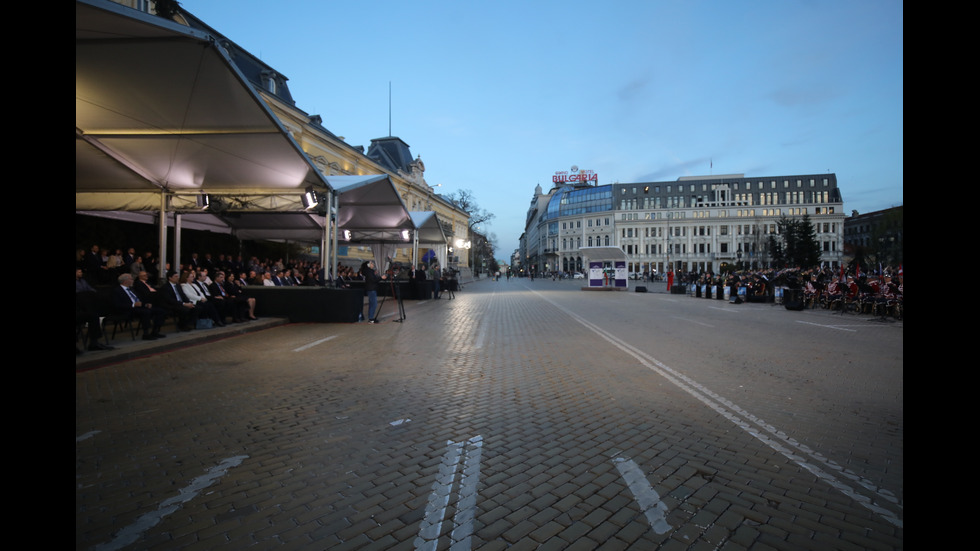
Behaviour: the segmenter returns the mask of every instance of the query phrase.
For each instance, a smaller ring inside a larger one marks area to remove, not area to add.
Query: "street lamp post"
[[[671,223],[672,213],[668,211],[667,216],[667,246],[666,263],[665,270],[667,274],[672,274],[672,268],[670,263],[671,243],[671,232],[672,234]]]

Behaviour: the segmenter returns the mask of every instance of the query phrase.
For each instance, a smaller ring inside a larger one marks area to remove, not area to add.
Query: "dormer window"
[[[268,92],[273,94],[277,94],[278,87],[277,83],[277,79],[278,75],[273,71],[263,71],[261,74],[261,83],[264,90]]]

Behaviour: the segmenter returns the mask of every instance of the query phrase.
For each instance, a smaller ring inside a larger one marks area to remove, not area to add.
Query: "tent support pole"
[[[171,269],[174,271],[181,272],[180,263],[182,240],[182,214],[175,212],[174,215],[174,252],[173,250],[174,257],[171,263]]]
[[[167,214],[166,209],[167,197],[165,192],[161,191],[161,201],[159,218],[158,239],[159,250],[156,256],[157,264],[158,283],[161,284],[166,281],[166,275],[164,270],[165,262],[165,258],[167,247]]]
[[[332,273],[339,263],[338,234],[338,224],[337,220],[338,212],[339,195],[336,191],[332,191],[330,195],[331,199],[331,208],[328,214],[331,220],[330,224],[331,228],[332,250],[333,257],[331,259],[332,264],[326,268]],[[335,281],[338,274],[334,273],[334,278],[330,285]]]
[[[332,219],[333,191],[331,190],[327,194],[328,206],[325,215],[325,222],[320,244],[321,250],[321,257],[320,262],[324,272],[322,285],[332,286],[332,281],[331,276],[332,270],[331,265],[330,234],[333,223]]]

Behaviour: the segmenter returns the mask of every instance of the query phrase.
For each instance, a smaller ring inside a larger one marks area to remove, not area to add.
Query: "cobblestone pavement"
[[[796,312],[772,305],[742,304],[656,292],[584,292],[576,281],[483,280],[470,284],[453,299],[406,303],[407,320],[393,322],[394,305],[385,303],[380,324],[286,324],[76,373],[76,549],[231,549],[430,550],[565,549],[576,550],[903,549],[903,323],[815,310]]]

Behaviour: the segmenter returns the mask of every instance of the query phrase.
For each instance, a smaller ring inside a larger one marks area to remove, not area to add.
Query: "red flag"
[[[856,263],[855,266],[856,266],[855,270],[856,276],[855,274],[855,279],[859,279],[860,277],[860,268],[859,263]]]

